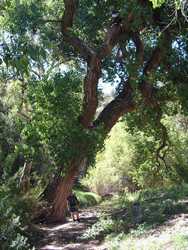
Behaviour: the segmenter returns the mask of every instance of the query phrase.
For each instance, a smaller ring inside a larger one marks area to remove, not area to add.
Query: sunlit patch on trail
[[[43,247],[39,250],[63,250],[63,247],[59,247],[54,245],[47,245]]]
[[[40,229],[43,231],[44,237],[43,241],[38,245],[40,245],[39,249],[42,250],[100,250],[104,250],[103,246],[100,245],[100,241],[98,240],[80,240],[80,236],[84,234],[85,230],[95,223],[100,215],[100,212],[99,212],[96,207],[95,210],[91,209],[83,209],[80,214],[81,221],[79,222],[73,222],[71,218],[68,218],[66,223],[57,225],[57,224],[40,225]]]

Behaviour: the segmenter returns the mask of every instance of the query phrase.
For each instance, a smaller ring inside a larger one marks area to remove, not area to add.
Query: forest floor
[[[89,228],[98,221],[101,212],[101,208],[97,206],[97,207],[82,210],[80,214],[81,222],[72,222],[72,219],[68,218],[67,222],[63,224],[38,224],[37,229],[40,233],[40,240],[38,241],[36,249],[39,250],[105,250],[109,249],[102,239],[88,240],[90,239],[83,239],[82,237],[88,228]],[[122,250],[128,250],[133,249],[138,250],[147,250],[151,249],[160,250],[188,250],[188,213],[182,213],[174,216],[163,224],[162,225],[145,232],[142,235],[138,236],[139,230],[136,231],[136,235],[129,235],[126,240],[122,240],[117,249]]]
[[[118,243],[118,250],[173,250],[188,250],[188,214],[181,213],[183,214],[176,215],[165,223],[144,233],[141,235],[129,235],[123,240]],[[137,232],[135,231],[136,234],[140,234],[138,229]]]
[[[71,218],[68,218],[66,223],[62,224],[39,224],[35,226],[37,231],[40,235],[36,248],[38,250],[107,250],[103,244],[102,239],[98,239],[92,240],[84,239],[83,236],[87,229],[89,228],[98,221],[100,214],[100,207],[96,207],[92,208],[83,209],[80,213],[80,222],[73,222]]]
[[[124,232],[120,229],[119,234],[100,234],[93,235],[98,237],[88,237],[87,233],[95,223],[100,222],[100,220],[105,214],[112,218],[115,216],[122,219],[125,224],[128,218],[127,216],[126,209],[119,209],[115,207],[115,203],[111,200],[107,203],[102,204],[81,210],[80,217],[82,222],[73,222],[71,218],[68,218],[66,223],[62,224],[39,224],[35,225],[35,242],[36,250],[107,250],[111,249],[124,250],[188,250],[188,197],[186,193],[185,199],[180,199],[175,203],[169,203],[169,199],[162,199],[159,203],[158,199],[155,203],[147,203],[147,208],[150,209],[149,216],[153,216],[151,225],[144,223],[129,228],[129,232]],[[161,210],[168,200],[170,217],[165,214],[161,214]],[[157,223],[161,215],[165,216],[162,223]],[[101,229],[99,225],[93,229],[98,233]],[[118,220],[116,226],[120,227]],[[90,236],[94,233],[91,229]],[[153,204],[155,209],[153,211]],[[177,193],[173,193],[174,196]]]

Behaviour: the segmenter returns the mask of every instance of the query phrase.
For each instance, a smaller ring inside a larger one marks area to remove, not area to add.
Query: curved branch
[[[101,48],[97,52],[82,40],[69,33],[69,28],[72,28],[75,14],[78,2],[77,0],[64,0],[65,8],[64,15],[62,19],[62,31],[63,39],[72,46],[75,50],[79,52],[82,57],[87,60],[87,73],[84,82],[84,91],[83,110],[79,120],[85,128],[89,128],[95,115],[98,104],[97,91],[97,86],[99,79],[101,75],[101,67],[102,59],[107,56],[111,53],[113,48],[118,42],[122,37],[122,35],[129,31],[129,24],[132,20],[132,16],[130,13],[126,21],[127,22],[122,23],[114,24],[107,30],[104,42]],[[115,99],[111,106],[110,110],[112,110],[117,104],[119,108],[123,110],[123,103],[129,102],[126,100],[120,100],[120,97]],[[104,118],[104,112],[100,115]],[[112,122],[112,117],[109,117],[110,121]],[[118,112],[116,116],[118,116]]]
[[[166,53],[165,53],[168,48],[169,46],[170,48],[171,40],[171,35],[168,29],[161,35],[161,39],[160,37],[159,42],[155,49],[153,51],[150,58],[149,59],[146,63],[146,64],[143,70],[143,75],[146,76],[147,76],[152,73],[152,71],[156,70],[157,68],[160,64],[163,58],[165,57]]]
[[[135,32],[132,34],[132,38],[134,43],[136,47],[136,57],[137,57],[140,64],[142,64],[144,59],[144,46],[139,34],[139,32]]]
[[[64,0],[65,9],[64,14],[62,20],[61,30],[63,37],[64,40],[68,43],[77,51],[78,51],[83,58],[89,60],[94,53],[95,53],[93,49],[87,44],[84,41],[77,37],[68,33],[70,27],[71,28],[72,28],[75,14],[77,9],[78,4],[78,0]]]
[[[110,131],[112,127],[113,127],[120,117],[126,113],[131,112],[135,110],[135,103],[134,105],[132,94],[133,90],[130,85],[128,81],[124,82],[124,87],[117,97],[108,104],[99,115],[95,122],[94,121],[94,126],[103,125],[104,125],[105,130],[106,132]]]
[[[130,32],[130,23],[132,22],[133,18],[133,17],[132,13],[130,13],[127,18],[123,20],[119,23],[112,24],[108,29],[105,36],[104,42],[99,51],[99,57],[102,58],[110,54],[114,46],[122,39],[124,35]]]
[[[168,30],[166,30],[162,35],[162,37],[158,45],[153,51],[143,70],[143,77],[146,78],[150,75],[151,75],[152,71],[156,70],[157,68],[160,64],[162,60],[163,59],[164,59],[166,55],[165,54],[164,47],[166,50],[168,46],[169,47],[171,43],[171,38]],[[145,78],[143,81],[142,79],[140,86],[140,90],[146,104],[148,105],[157,106],[158,104],[158,102],[156,96],[155,97],[156,90],[154,86],[149,84]]]
[[[157,90],[156,89],[153,85],[149,84],[146,80],[142,80],[139,87],[140,90],[145,103],[148,106],[154,107],[158,106],[158,101],[156,97],[156,94],[155,94]]]
[[[82,114],[80,118],[80,121],[84,127],[88,128],[95,114],[97,107],[98,102],[97,97],[97,87],[98,81],[100,77],[101,71],[101,65],[100,61],[97,56],[95,50],[92,48],[82,40],[74,35],[70,35],[68,31],[73,25],[74,18],[78,2],[77,0],[64,0],[65,8],[64,15],[62,19],[62,31],[63,39],[75,49],[87,62],[87,73],[84,82],[84,91],[83,110]]]
[[[121,24],[114,24],[107,30],[104,42],[102,46],[99,51],[99,55],[101,59],[110,54],[114,46],[116,45],[120,38],[123,33]]]
[[[162,115],[162,111],[160,107],[158,106],[156,106],[157,117],[156,122],[157,120],[157,127],[160,129],[161,133],[160,139],[161,143],[159,147],[157,148],[156,153],[156,162],[157,160],[159,167],[160,165],[160,160],[163,161],[164,164],[167,169],[167,165],[165,160],[165,156],[166,152],[163,153],[165,154],[161,154],[168,145],[169,139],[166,127],[165,127],[161,121]]]
[[[148,83],[146,79],[145,79],[141,81],[140,88],[141,93],[143,98],[146,105],[152,107],[157,114],[156,123],[157,121],[156,126],[160,129],[161,133],[161,135],[160,139],[161,143],[156,151],[156,160],[158,164],[159,167],[160,165],[160,161],[164,161],[163,162],[167,171],[167,165],[165,159],[165,153],[164,150],[168,145],[169,140],[167,131],[166,127],[162,124],[161,120],[162,116],[162,112],[161,108],[160,103],[156,96],[156,88],[152,85]],[[143,70],[143,75],[144,77],[148,77],[160,64],[162,60],[165,56],[165,53],[164,48],[170,46],[171,40],[167,29],[163,34],[161,41],[160,41],[158,46],[154,49],[152,54],[150,58],[147,62]],[[162,154],[161,155],[162,150],[164,153]]]
[[[73,47],[74,50],[78,52],[81,56],[83,58],[88,62],[91,60],[92,56],[96,54],[96,53],[93,48],[92,48],[82,40],[79,38],[74,36],[67,33],[62,33],[63,35],[63,40],[66,42]],[[60,45],[60,48],[63,48],[63,41],[62,41]]]
[[[153,52],[150,58],[146,64],[143,71],[144,75],[147,76],[152,72],[152,70],[156,69],[158,67],[162,57],[162,49],[160,47],[156,47],[153,51]]]
[[[85,128],[86,128],[90,127],[90,123],[91,123],[96,112],[97,106],[98,106],[97,89],[98,80],[99,80],[101,73],[101,62],[97,56],[93,56],[90,63],[88,64],[87,73],[84,82],[84,92],[83,109],[81,117],[80,116],[80,121]]]

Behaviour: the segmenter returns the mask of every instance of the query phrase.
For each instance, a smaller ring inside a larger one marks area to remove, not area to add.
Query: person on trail
[[[72,221],[76,221],[80,222],[78,207],[79,209],[79,202],[76,196],[71,191],[71,193],[67,198],[67,202],[68,210],[70,211],[72,219],[74,220]]]

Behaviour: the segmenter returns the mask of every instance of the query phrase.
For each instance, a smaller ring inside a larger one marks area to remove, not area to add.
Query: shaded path
[[[80,238],[90,226],[97,222],[100,212],[96,207],[94,208],[82,210],[80,214],[81,222],[74,222],[69,218],[66,224],[53,224],[47,225],[43,224],[36,226],[42,236],[42,240],[38,241],[36,249],[39,250],[107,250],[100,240],[89,240]]]

